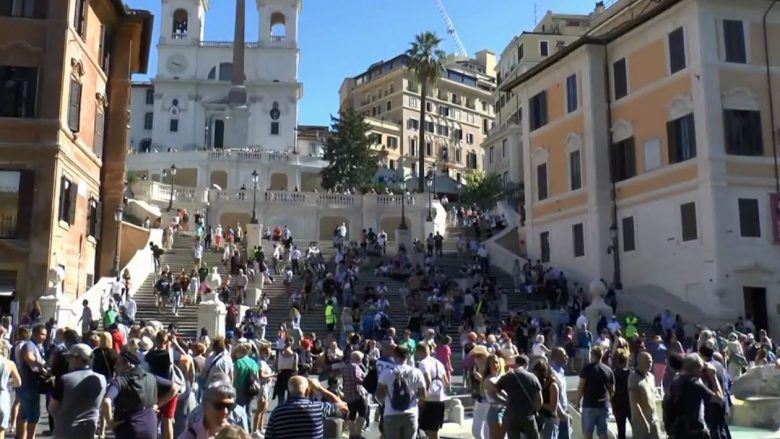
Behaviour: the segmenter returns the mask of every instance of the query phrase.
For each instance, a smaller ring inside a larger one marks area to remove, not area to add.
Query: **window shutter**
[[[74,133],[78,133],[80,128],[80,107],[81,101],[82,85],[75,80],[71,80],[69,100],[68,123],[69,129]]]
[[[97,206],[95,210],[96,217],[94,221],[95,225],[94,233],[93,237],[98,240],[100,240],[102,236],[103,214],[103,202],[97,201]]]
[[[77,204],[78,196],[78,187],[76,183],[72,182],[69,188],[69,192],[68,199],[69,203],[68,208],[68,215],[67,222],[71,225],[75,224],[75,213]]]
[[[678,156],[678,140],[676,134],[675,125],[675,121],[668,121],[666,125],[667,125],[667,132],[668,160],[670,164],[676,163],[680,161],[680,159]]]
[[[20,239],[29,239],[31,230],[32,216],[34,196],[35,172],[31,170],[22,170],[20,173],[20,185],[17,212],[17,237]]]
[[[104,147],[104,139],[105,117],[105,112],[98,112],[95,122],[95,131],[93,151],[98,158],[101,158]]]

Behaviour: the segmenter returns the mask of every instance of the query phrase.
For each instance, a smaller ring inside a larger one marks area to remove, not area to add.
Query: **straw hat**
[[[470,351],[469,355],[474,356],[489,356],[489,352],[487,348],[483,345],[477,345]]]

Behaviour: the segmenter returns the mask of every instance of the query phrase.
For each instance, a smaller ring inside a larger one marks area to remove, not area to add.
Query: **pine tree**
[[[372,149],[369,134],[371,128],[361,114],[349,109],[341,113],[339,117],[331,116],[332,122],[328,139],[325,144],[324,159],[329,164],[321,170],[322,186],[327,189],[359,188],[372,182],[378,169],[378,159],[377,152]]]

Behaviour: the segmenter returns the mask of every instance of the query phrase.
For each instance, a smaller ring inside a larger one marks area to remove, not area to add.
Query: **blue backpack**
[[[395,411],[404,411],[410,408],[413,398],[412,387],[410,381],[410,376],[413,370],[402,371],[399,367],[393,370],[394,379],[393,382],[393,387],[390,400],[391,406]]]

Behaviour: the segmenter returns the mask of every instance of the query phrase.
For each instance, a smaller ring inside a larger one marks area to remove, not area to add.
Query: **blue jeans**
[[[605,408],[592,408],[584,407],[582,410],[582,417],[583,435],[592,435],[595,428],[597,435],[607,435],[607,430],[608,410]]]
[[[570,427],[570,422],[568,418],[564,418],[559,421],[558,439],[570,439],[571,437]]]
[[[542,425],[541,437],[545,439],[559,439],[559,421],[555,418],[550,418],[544,417]]]

